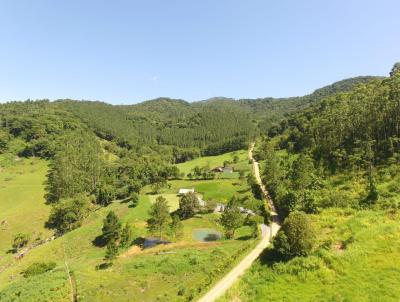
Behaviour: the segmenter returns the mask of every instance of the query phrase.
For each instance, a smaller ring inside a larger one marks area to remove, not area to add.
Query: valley
[[[0,301],[227,301],[397,301],[399,296],[400,210],[400,66],[397,62],[387,77],[358,77],[337,82],[302,97],[275,99],[238,99],[217,98],[196,102],[161,98],[133,105],[110,105],[105,103],[73,100],[9,102],[0,105]]]

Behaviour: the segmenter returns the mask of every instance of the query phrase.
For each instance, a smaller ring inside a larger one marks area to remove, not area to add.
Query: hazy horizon
[[[261,99],[265,98],[282,99],[300,97],[305,96],[312,93],[316,90],[330,85],[340,81],[348,79],[349,78],[343,79],[315,88],[308,93],[301,95],[285,96],[281,97],[269,96],[263,96],[251,98],[245,97],[238,98],[222,96],[215,96],[203,99],[189,100],[177,97],[161,96],[156,97],[149,99],[145,99],[131,102],[127,101],[122,103],[114,102],[109,102],[104,100],[98,99],[91,99],[71,98],[67,97],[55,98],[53,99],[44,97],[42,98],[34,98],[36,99],[31,98],[16,100],[0,100],[0,103],[15,102],[25,101],[32,100],[30,101],[48,100],[51,102],[62,100],[85,101],[96,102],[100,102],[112,105],[131,105],[138,104],[149,101],[160,99],[165,99],[178,100],[185,101],[189,103],[201,102],[213,99],[230,99],[234,100],[249,99]],[[386,77],[389,75],[360,75],[363,76],[369,76]]]

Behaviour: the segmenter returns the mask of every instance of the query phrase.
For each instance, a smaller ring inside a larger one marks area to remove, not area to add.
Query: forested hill
[[[55,102],[39,101],[14,102],[0,105],[0,150],[10,149],[20,155],[34,155],[51,157],[54,152],[54,141],[65,131],[79,128],[92,132],[100,138],[113,143],[120,147],[130,149],[140,153],[150,149],[157,153],[161,152],[174,161],[183,161],[204,154],[208,155],[221,153],[245,147],[248,141],[260,131],[264,132],[280,121],[285,115],[308,106],[328,96],[348,91],[360,84],[380,79],[376,77],[358,77],[341,81],[317,90],[312,94],[301,97],[276,99],[272,98],[235,100],[227,98],[215,98],[203,101],[190,103],[183,100],[160,98],[133,105],[115,106],[100,102],[61,100]]]
[[[264,160],[266,168],[264,174],[269,190],[282,217],[286,217],[291,212],[298,209],[312,214],[322,208],[334,205],[346,207],[350,206],[356,208],[373,206],[384,207],[399,207],[398,199],[390,199],[392,192],[386,193],[384,188],[377,189],[377,180],[384,183],[397,175],[397,168],[400,161],[400,64],[396,63],[392,70],[389,78],[377,79],[361,84],[349,91],[330,95],[302,110],[291,114],[276,127],[270,128],[257,155],[259,159]],[[343,191],[354,191],[343,197],[332,189],[323,197],[322,188],[336,187],[328,182],[341,175],[347,177],[345,181],[350,184]],[[362,179],[363,186],[355,185]],[[377,198],[381,193],[385,198]],[[388,179],[383,178],[390,173]],[[365,187],[365,191],[359,189]]]
[[[367,83],[372,80],[383,79],[383,77],[369,76],[360,76],[358,77],[350,78],[339,81],[327,86],[325,86],[316,90],[312,93],[307,95],[298,97],[280,98],[243,99],[237,101],[245,108],[251,111],[251,112],[258,121],[258,126],[262,132],[268,130],[273,125],[283,119],[286,115],[303,109],[307,107],[311,104],[319,101],[328,96],[343,92],[349,91],[353,89],[358,85]]]

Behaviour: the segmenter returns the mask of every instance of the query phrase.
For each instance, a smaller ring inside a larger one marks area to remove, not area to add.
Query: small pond
[[[154,238],[152,237],[150,238],[145,238],[143,245],[143,247],[144,249],[153,247],[160,244],[167,244],[171,242],[158,238]]]
[[[222,234],[216,230],[215,229],[205,228],[201,228],[197,229],[194,229],[192,233],[192,236],[194,240],[206,242],[215,241],[219,240],[222,236]]]

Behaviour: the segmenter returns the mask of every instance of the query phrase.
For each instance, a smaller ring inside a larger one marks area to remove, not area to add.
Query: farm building
[[[180,188],[179,191],[179,193],[177,194],[182,195],[189,193],[195,193],[195,189],[193,188],[188,189],[186,188]]]
[[[226,173],[232,173],[233,171],[233,167],[225,166],[227,167],[217,167],[211,170],[214,172],[223,173],[223,172]]]

